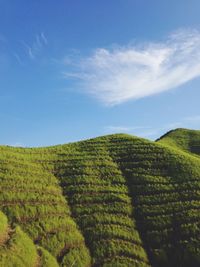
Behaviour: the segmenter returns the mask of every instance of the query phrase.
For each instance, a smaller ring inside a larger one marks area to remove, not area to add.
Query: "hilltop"
[[[125,134],[116,134],[68,144],[41,148],[20,148],[4,146],[0,146],[0,266],[4,267],[56,267],[60,266],[73,267],[176,267],[200,267],[200,131],[181,129],[177,129],[169,132],[155,142]]]
[[[167,133],[158,140],[157,141],[170,145],[171,147],[175,147],[184,151],[200,155],[200,130],[191,130],[179,128],[180,129],[173,130]]]

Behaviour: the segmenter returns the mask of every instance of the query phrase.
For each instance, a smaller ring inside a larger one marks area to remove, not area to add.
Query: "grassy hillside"
[[[12,267],[14,266],[18,267],[19,266],[26,266],[33,267],[37,266],[37,267],[41,266],[48,267],[46,266],[53,267],[57,267],[59,266],[55,258],[46,250],[35,245],[31,239],[23,232],[19,226],[12,227],[8,223],[7,217],[0,211],[0,222],[1,220],[0,227],[0,266]]]
[[[167,145],[175,147],[184,151],[185,151],[196,154],[200,156],[200,131],[196,130],[180,129],[182,128],[174,130],[173,130],[167,133],[158,140],[160,143],[167,144]]]
[[[69,144],[43,148],[26,148],[0,147],[0,207],[2,211],[0,223],[0,266],[23,266],[109,267],[200,267],[200,261],[200,149],[200,132],[182,129],[178,129],[163,136],[158,142],[154,142],[124,134],[105,136],[93,139]],[[10,257],[9,265],[5,262],[6,257]],[[18,247],[23,253],[17,254]],[[16,247],[16,251],[11,249],[12,245]]]

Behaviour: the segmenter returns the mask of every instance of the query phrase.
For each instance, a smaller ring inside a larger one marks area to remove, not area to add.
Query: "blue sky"
[[[199,129],[200,123],[200,18],[199,14],[200,6],[199,0],[170,0],[166,1],[154,0],[150,1],[142,0],[86,0],[50,1],[0,0],[0,121],[1,125],[0,138],[0,144],[28,146],[37,146],[50,145],[74,141],[111,133],[124,132],[154,140],[167,131],[174,128],[181,127]]]

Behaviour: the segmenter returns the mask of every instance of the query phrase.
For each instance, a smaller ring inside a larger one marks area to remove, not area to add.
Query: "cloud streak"
[[[107,105],[116,105],[132,99],[132,100],[141,98],[160,93],[177,87],[195,78],[200,76],[200,32],[196,30],[180,30],[170,35],[171,36],[161,42],[153,42],[140,45],[133,45],[125,46],[109,49],[101,48],[97,49],[89,56],[85,58],[80,58],[73,66],[73,72],[65,71],[65,78],[75,79],[78,83],[78,86]]]
[[[133,134],[134,135],[145,138],[150,138],[155,136],[159,136],[159,134],[161,130],[159,127],[159,129],[155,128],[155,129],[151,127],[147,126],[108,126],[104,127],[104,134],[123,133]]]
[[[22,41],[22,43],[25,48],[28,55],[31,60],[35,59],[40,53],[44,46],[46,46],[48,43],[47,39],[44,34],[45,33],[41,33],[37,35],[36,34],[34,42],[30,45],[24,41]]]
[[[6,43],[7,41],[6,37],[4,35],[0,34],[0,43]]]
[[[176,121],[169,123],[158,126],[160,127],[154,126],[146,126],[142,125],[134,126],[116,125],[112,126],[114,125],[105,126],[103,130],[103,134],[123,133],[127,133],[135,135],[139,137],[148,138],[153,140],[154,139],[158,138],[165,133],[173,129],[181,128],[185,128],[192,129],[200,130],[200,115],[198,114],[196,115],[195,115],[184,117],[178,121]]]
[[[131,132],[143,129],[148,129],[151,127],[137,126],[115,126],[109,125],[111,126],[106,126],[104,129],[105,133],[114,133],[118,132],[116,133],[122,132],[120,133],[125,132]]]

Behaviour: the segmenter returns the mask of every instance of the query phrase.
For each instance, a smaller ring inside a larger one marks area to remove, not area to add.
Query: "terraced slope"
[[[55,259],[49,252],[44,249],[34,245],[33,241],[23,232],[19,226],[11,228],[8,224],[7,217],[0,211],[0,222],[1,220],[0,229],[0,266],[12,267],[15,266],[22,266],[27,267],[25,266],[36,267],[58,267],[57,261]]]
[[[200,155],[200,131],[196,130],[180,129],[182,128],[174,130],[173,130],[167,133],[158,140],[158,142],[172,146],[182,150],[185,151],[199,155]]]
[[[35,250],[39,266],[59,266],[88,267],[148,267],[200,267],[200,159],[197,155],[200,142],[198,138],[200,131],[193,131],[193,135],[187,130],[178,129],[162,138],[158,143],[123,134],[106,136],[70,144],[44,148],[23,148],[1,147],[0,156],[0,179],[1,183],[0,206],[2,211],[7,215],[9,223],[27,234]],[[4,216],[0,225],[0,246],[6,242],[7,236],[7,222]],[[182,131],[184,135],[184,146],[180,141]],[[22,263],[10,266],[25,266]],[[0,267],[2,263],[0,257]]]
[[[7,215],[9,222],[18,224],[32,239],[35,243],[45,248],[56,257],[63,266],[73,264],[74,260],[80,261],[83,266],[90,266],[90,256],[85,244],[83,235],[79,231],[75,222],[71,216],[70,208],[66,200],[62,194],[62,191],[55,176],[50,172],[45,170],[40,164],[33,162],[29,156],[29,151],[33,150],[24,151],[20,149],[14,149],[6,147],[1,147],[0,154],[0,183],[1,187],[0,202],[1,210]]]

